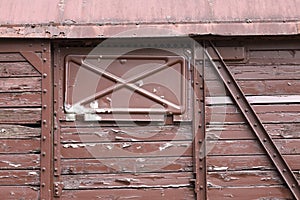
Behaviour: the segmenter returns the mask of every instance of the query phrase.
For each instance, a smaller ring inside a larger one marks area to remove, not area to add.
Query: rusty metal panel
[[[86,116],[96,112],[100,116],[99,120],[107,113],[126,113],[147,114],[156,113],[176,115],[183,114],[186,110],[186,68],[184,58],[172,56],[165,57],[145,56],[123,56],[121,57],[100,55],[87,57],[83,56],[70,55],[65,58],[66,62],[65,97],[65,112],[69,114],[85,114],[85,119],[89,120]],[[151,118],[146,117],[145,120],[151,120]],[[118,120],[115,115],[113,120]],[[126,120],[126,116],[121,120]]]
[[[135,0],[120,2],[116,0],[110,1],[85,1],[81,0],[69,1],[56,0],[52,1],[48,0],[42,2],[37,0],[31,1],[28,7],[29,0],[16,0],[7,2],[5,1],[0,2],[0,22],[2,25],[0,29],[1,37],[28,37],[61,38],[87,38],[110,37],[125,32],[122,36],[131,37],[133,33],[129,30],[145,29],[150,28],[157,30],[167,29],[173,31],[166,31],[157,35],[151,31],[142,33],[137,30],[136,36],[143,34],[144,37],[152,35],[157,37],[161,36],[196,35],[218,34],[219,35],[286,35],[299,34],[299,10],[298,1],[290,0],[280,0],[275,3],[271,0],[260,1],[234,0],[229,0],[225,2],[221,0],[209,0],[201,1],[191,0],[187,1],[181,0],[175,3],[171,0],[162,1],[152,0],[146,3]]]

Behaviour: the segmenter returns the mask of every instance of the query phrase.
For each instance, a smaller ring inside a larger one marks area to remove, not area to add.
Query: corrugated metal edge
[[[276,35],[298,35],[300,32],[300,22],[262,22],[228,23],[189,23],[175,24],[177,23],[169,24],[134,24],[112,25],[97,25],[93,24],[85,25],[53,25],[49,24],[45,25],[15,25],[0,26],[0,38],[97,38],[120,37],[124,38],[129,37],[163,37],[178,36],[201,35],[211,35],[234,36],[250,36],[263,35],[267,36]]]

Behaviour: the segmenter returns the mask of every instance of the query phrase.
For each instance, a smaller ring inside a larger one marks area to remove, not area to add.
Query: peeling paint
[[[174,145],[170,143],[166,143],[161,147],[159,147],[160,152],[161,151],[173,146]]]

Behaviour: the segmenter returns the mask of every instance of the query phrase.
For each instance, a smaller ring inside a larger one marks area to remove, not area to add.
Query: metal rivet
[[[204,99],[202,98],[201,97],[200,102],[204,102]]]
[[[46,136],[44,136],[42,138],[44,142],[46,140]]]
[[[46,153],[44,152],[42,152],[42,156],[46,156]]]
[[[29,44],[29,47],[32,47],[33,45],[34,44]]]
[[[267,142],[267,139],[265,138],[262,140],[265,142]]]
[[[202,184],[200,187],[201,191],[203,188]]]
[[[48,60],[45,58],[44,57],[43,62],[46,62]]]
[[[202,164],[199,168],[201,171],[203,168]]]
[[[202,77],[202,74],[199,74],[199,77]]]
[[[54,160],[57,161],[59,159],[56,157],[54,157]]]
[[[47,50],[47,48],[43,48],[43,51],[46,52]]]
[[[229,84],[232,82],[229,80],[226,82]]]
[[[201,128],[202,126],[203,125],[198,125],[198,128]]]
[[[55,82],[54,87],[57,87],[57,84]]]
[[[54,64],[54,67],[57,67],[57,64]]]
[[[248,109],[245,109],[245,112],[248,112]]]
[[[274,153],[273,156],[274,157],[278,156]]]
[[[45,89],[44,88],[43,93],[47,93],[47,89]]]
[[[47,105],[43,105],[43,109],[46,109],[47,107]]]
[[[221,69],[221,66],[216,67],[219,69]]]
[[[58,128],[57,124],[55,127],[54,125],[54,129],[57,130]]]
[[[45,120],[43,120],[43,124],[46,124],[48,122]]]
[[[46,169],[44,166],[42,169],[43,172],[47,170]]]
[[[54,103],[57,103],[57,100],[54,100]]]
[[[45,183],[42,183],[41,186],[44,187],[45,187]]]
[[[202,113],[201,109],[200,111],[199,109],[198,113]]]
[[[257,127],[257,124],[255,123],[252,125],[255,127]]]
[[[55,146],[58,146],[56,145],[58,144],[56,140],[54,143]]]
[[[292,187],[295,188],[297,186],[294,184],[292,184]]]
[[[235,97],[238,99],[240,99],[240,96],[238,95]]]
[[[197,141],[200,143],[202,143],[202,140]]]
[[[45,73],[43,73],[43,77],[46,78],[47,76],[47,74]]]
[[[58,168],[54,168],[55,173],[57,170],[58,172]]]
[[[196,85],[199,85],[199,82],[195,82]]]
[[[41,43],[41,46],[44,46],[44,43]]]
[[[285,172],[288,170],[284,169],[281,171]]]
[[[201,84],[200,89],[203,89],[203,85],[202,86]]]
[[[203,161],[203,158],[198,159],[201,161]]]

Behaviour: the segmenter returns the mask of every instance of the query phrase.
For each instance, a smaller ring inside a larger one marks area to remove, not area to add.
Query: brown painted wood
[[[108,199],[129,200],[127,199],[137,200],[141,199],[148,200],[152,200],[156,199],[163,200],[179,200],[177,199],[186,200],[195,200],[193,188],[145,188],[140,190],[134,189],[112,189],[90,190],[64,190],[62,194],[62,199],[67,200],[77,200],[88,199],[93,200],[104,199]]]
[[[21,154],[2,154],[4,155],[0,155],[0,170],[16,169],[20,170],[21,169],[39,169],[40,167],[40,155],[38,154],[25,154],[27,155]]]
[[[5,53],[7,52],[3,53],[1,51],[0,56],[0,62],[14,61],[15,62],[22,61],[26,61],[24,57],[19,53]],[[1,46],[2,48],[2,45]]]
[[[13,139],[13,138],[17,139],[28,138],[39,137],[41,133],[41,129],[39,127],[35,128],[30,127],[26,126],[18,125],[8,125],[0,124],[0,138],[2,139],[9,138]]]
[[[119,128],[113,127],[106,127],[78,128],[61,128],[62,136],[61,141],[62,143],[75,142],[96,142],[113,141],[111,142],[126,141],[130,142],[133,141],[170,141],[170,140],[174,141],[179,140],[192,140],[192,131],[190,125],[183,125],[179,126],[146,126],[124,127]]]
[[[39,171],[35,170],[0,170],[0,188],[1,186],[2,185],[39,185]]]
[[[288,106],[281,104],[283,105],[271,105],[255,106],[253,107],[256,112],[263,123],[283,123],[300,122],[299,116],[300,106],[300,105],[295,104],[291,104]],[[225,122],[240,123],[245,122],[245,121],[238,108],[233,105],[228,105],[224,106],[211,106],[207,107],[207,113],[206,117],[208,122],[220,122],[224,121]]]
[[[0,78],[0,92],[16,92],[41,91],[41,78],[39,77],[24,77],[22,78]]]
[[[41,93],[39,92],[23,92],[19,93],[0,93],[0,107],[5,107],[3,108],[10,107],[37,107],[41,106]]]
[[[66,175],[69,174],[81,174],[100,173],[98,174],[105,173],[118,173],[118,171],[129,172],[136,172],[134,171],[143,172],[152,172],[154,168],[155,171],[164,172],[192,172],[192,157],[181,157],[177,158],[169,157],[163,157],[153,158],[149,158],[109,158],[105,159],[101,158],[97,159],[86,159],[82,160],[76,159],[64,159],[61,161],[62,169],[61,173]],[[122,163],[122,165],[119,164]]]
[[[133,188],[140,188],[159,187],[157,188],[164,187],[176,187],[174,188],[183,187],[188,187],[192,186],[190,182],[192,177],[192,173],[183,172],[181,173],[152,173],[140,174],[142,173],[136,174],[105,174],[73,175],[62,176],[62,180],[64,185],[64,189],[97,189],[95,188],[101,189],[124,188],[124,189]]]
[[[39,153],[40,151],[40,140],[38,139],[13,139],[15,140],[7,139],[3,139],[1,140],[0,141],[0,154],[7,153],[5,154],[18,153]]]
[[[250,129],[250,127],[246,124],[242,124],[235,125],[237,124],[233,124],[229,125],[208,125],[207,128],[207,138],[210,139],[256,139],[255,135],[254,134]],[[264,125],[270,136],[274,139],[299,139],[300,137],[300,124],[294,123],[285,123],[287,124],[281,123],[283,124],[266,124]]]
[[[207,173],[207,182],[215,187],[246,187],[250,185],[268,186],[275,185],[283,184],[283,180],[282,182],[280,175],[275,171],[262,171],[252,170],[250,171],[245,170],[241,171],[228,171],[222,172],[218,171],[210,172]]]
[[[27,62],[1,62],[0,65],[0,77],[22,77],[26,76],[35,77],[40,76],[40,75],[36,69],[30,64]]]
[[[137,157],[162,156],[192,156],[191,141],[174,142],[172,141],[170,142],[125,142],[103,143],[76,143],[74,144],[70,143],[62,145],[61,152],[63,158],[97,158],[118,157],[116,158],[125,157]]]
[[[225,171],[246,170],[253,170],[257,169],[264,170],[275,169],[268,157],[264,155],[249,155],[245,156],[239,155],[237,156],[208,156],[207,160],[208,168],[209,171]],[[291,168],[293,170],[299,170],[300,168],[300,163],[294,161],[298,161],[300,159],[300,155],[284,155],[284,158]]]
[[[208,141],[207,144],[208,151],[209,155],[252,155],[250,154],[260,155],[265,153],[261,146],[260,145],[256,140],[220,140],[216,141]],[[300,140],[298,139],[275,139],[274,142],[281,153],[285,155],[289,154],[293,155],[296,154],[300,154],[300,149],[296,147],[299,144]]]
[[[10,200],[23,199],[26,197],[26,199],[31,200],[38,200],[39,198],[39,189],[38,187],[28,186],[0,186],[0,199]]]
[[[250,65],[247,64],[231,65],[229,63],[228,68],[229,66],[231,72],[237,80],[245,80],[243,81],[250,80],[289,80],[300,79],[300,68],[296,65],[281,65],[276,63],[272,64],[262,63],[264,64]],[[216,73],[212,68],[206,66],[205,70],[206,80],[217,80],[218,78],[217,74]]]
[[[208,190],[208,198],[211,199],[277,199],[289,199],[289,200],[293,199],[291,195],[289,190],[286,187],[282,186],[265,186],[260,187],[256,186],[247,186],[249,187],[244,187],[224,188],[220,187],[210,188]]]
[[[250,81],[237,81],[242,90],[245,94],[246,95],[258,95],[262,96],[271,95],[289,95],[298,94],[298,89],[300,85],[300,80],[252,80]],[[206,81],[207,86],[208,85],[207,89],[207,93],[211,96],[221,96],[225,94],[226,94],[226,92],[223,83],[218,81]]]
[[[39,124],[41,121],[41,108],[4,108],[0,109],[0,125],[1,123],[16,124]]]

